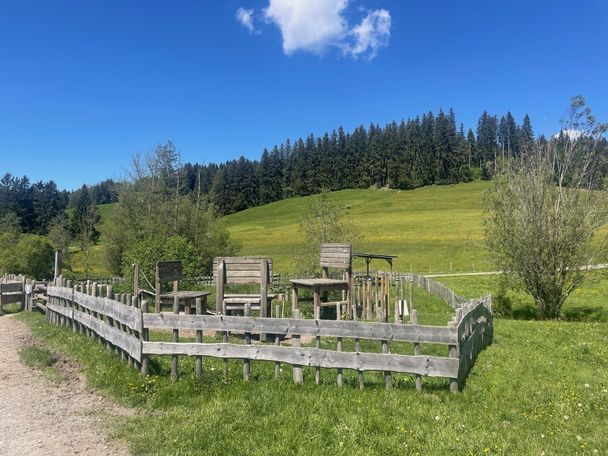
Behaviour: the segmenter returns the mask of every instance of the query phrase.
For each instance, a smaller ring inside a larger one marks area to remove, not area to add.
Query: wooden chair
[[[185,313],[190,314],[195,308],[197,298],[202,299],[202,311],[205,315],[207,307],[207,296],[211,293],[206,291],[179,291],[179,284],[183,277],[182,265],[180,261],[168,261],[164,262],[158,262],[156,268],[156,273],[155,296],[156,312],[160,314],[161,305],[174,305],[177,298],[178,308],[183,307]],[[173,291],[168,293],[161,294],[161,286],[163,282],[173,282]]]
[[[259,311],[260,317],[269,317],[271,313],[271,302],[277,295],[268,294],[268,286],[272,278],[272,259],[257,257],[215,257],[213,269],[214,282],[216,286],[216,309],[217,313],[225,315],[235,311],[245,311],[246,304],[251,311]],[[226,285],[259,285],[259,293],[226,293]]]
[[[295,279],[291,280],[292,286],[292,305],[295,310],[299,308],[297,289],[307,289],[313,291],[314,311],[314,319],[320,319],[320,307],[335,306],[337,313],[337,319],[341,319],[341,314],[342,306],[346,305],[349,312],[350,311],[352,298],[352,245],[344,243],[329,243],[321,245],[320,260],[320,265],[322,269],[322,278],[318,279]],[[346,294],[346,300],[342,300],[327,302],[327,296],[329,291],[344,291]],[[333,279],[329,277],[330,273],[329,268],[340,270],[343,275],[343,279]]]
[[[161,285],[165,282],[173,282],[173,291],[177,292],[179,288],[179,281],[183,278],[182,265],[180,261],[165,261],[161,262],[157,262],[156,266],[155,283],[155,309],[156,313],[160,313],[161,309]]]

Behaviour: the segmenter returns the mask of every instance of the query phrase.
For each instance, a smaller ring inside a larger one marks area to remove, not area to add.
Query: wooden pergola
[[[390,267],[391,275],[393,271],[393,259],[398,257],[394,255],[389,255],[370,253],[352,253],[352,257],[354,258],[356,257],[365,259],[366,265],[366,276],[369,276],[369,266],[371,261],[375,259],[379,259],[387,261]]]

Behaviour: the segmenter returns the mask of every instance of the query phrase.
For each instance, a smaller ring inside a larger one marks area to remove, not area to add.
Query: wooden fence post
[[[243,367],[243,379],[245,382],[249,382],[250,372],[250,359],[245,357]],[[248,301],[244,306],[244,317],[249,317],[251,313],[251,305]],[[244,340],[245,345],[251,345],[251,333],[246,331],[245,336],[245,342]]]
[[[415,382],[417,391],[420,392],[422,391],[422,378],[420,374],[416,374],[416,378]],[[414,308],[411,312],[411,323],[417,325],[418,323],[417,316],[417,312]],[[414,353],[415,357],[420,355],[420,344],[418,343],[414,343]],[[413,296],[413,291],[410,291],[410,296]]]
[[[197,356],[195,362],[195,375],[197,379],[201,379],[202,375],[202,356]],[[203,313],[202,298],[196,298],[196,315],[202,315]],[[201,329],[196,331],[196,343],[203,343],[203,330]]]
[[[393,389],[392,388],[392,375],[391,371],[384,371],[384,376],[385,386],[387,390]],[[386,340],[382,340],[381,343],[382,353],[384,354],[388,354],[389,352],[389,348],[388,341]]]
[[[178,375],[178,355],[173,355],[172,359],[171,370],[171,380],[176,382]],[[179,314],[179,300],[178,296],[174,296],[173,309],[173,314]],[[179,329],[173,329],[172,334],[172,342],[179,343]]]
[[[357,372],[358,372],[358,376],[359,388],[362,392],[364,388],[364,375],[363,371],[358,369]],[[356,337],[355,342],[355,350],[358,354],[359,353],[361,352],[361,348],[360,339]]]
[[[458,328],[460,321],[462,317],[462,309],[458,307],[455,311],[455,315],[452,321],[447,325],[454,328],[458,334]],[[460,358],[460,353],[459,347],[460,341],[455,345],[448,345],[448,358]],[[454,394],[458,393],[459,388],[460,376],[460,366],[459,370],[457,377],[450,379],[450,391]]]
[[[343,369],[338,367],[337,372],[337,386],[340,387],[342,386],[343,376]],[[338,337],[337,340],[337,351],[340,352],[342,351],[342,337]]]
[[[296,384],[303,384],[303,376],[302,367],[299,365],[293,365],[293,379]],[[301,342],[300,335],[292,335],[292,346],[295,348],[301,348]],[[300,319],[300,309],[293,309],[292,311],[294,319]]]
[[[279,379],[281,366],[280,362],[275,362],[275,379]],[[280,306],[280,304],[276,304],[275,309],[275,318],[279,318]],[[275,334],[275,344],[276,346],[280,346],[280,336],[279,334]]]
[[[141,302],[142,322],[142,330],[140,334],[140,338],[142,345],[143,349],[143,341],[149,341],[149,330],[143,324],[143,315],[148,312],[148,303],[146,299]],[[149,359],[148,355],[142,353],[141,360],[141,375],[145,376],[149,375]]]

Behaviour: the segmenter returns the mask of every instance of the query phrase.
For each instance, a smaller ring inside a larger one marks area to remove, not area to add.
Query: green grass
[[[54,366],[57,360],[57,356],[48,350],[46,349],[35,346],[24,346],[19,351],[20,360],[26,365],[31,368],[39,370],[54,383],[60,383],[64,377],[62,373]]]
[[[21,309],[21,303],[12,303],[10,304],[6,304],[2,306],[2,310],[0,310],[0,315],[6,314],[10,314],[19,312]]]
[[[491,267],[482,250],[481,203],[482,193],[490,186],[486,181],[466,184],[427,187],[409,191],[402,191],[382,189],[346,190],[331,193],[331,198],[346,207],[349,218],[360,228],[363,237],[356,247],[357,250],[396,255],[395,269],[402,271],[412,270],[422,272],[486,270]],[[303,239],[298,226],[303,209],[309,204],[310,196],[289,199],[243,211],[226,217],[231,235],[243,244],[242,254],[265,255],[272,257],[275,263],[275,270],[283,272],[297,270],[297,256],[293,253],[302,249]],[[364,269],[365,263],[361,260],[355,260],[354,268]],[[385,262],[374,262],[371,266],[386,269]]]
[[[248,384],[241,380],[242,362],[229,362],[228,383],[224,385],[222,361],[205,360],[203,380],[194,379],[192,359],[180,358],[180,377],[174,385],[169,379],[170,357],[154,358],[152,365],[152,375],[145,379],[102,346],[67,329],[47,325],[41,315],[23,314],[19,317],[29,323],[35,336],[54,350],[67,354],[82,365],[88,382],[123,403],[141,409],[141,413],[117,419],[113,434],[127,442],[136,455],[241,454],[331,454],[344,455],[395,454],[502,454],[506,455],[553,454],[605,454],[608,442],[608,335],[604,323],[541,322],[496,320],[494,344],[481,353],[461,393],[453,397],[447,390],[447,382],[424,380],[424,394],[416,394],[412,376],[395,376],[399,387],[392,391],[384,391],[380,375],[366,374],[366,389],[361,393],[357,388],[354,373],[347,372],[345,387],[336,388],[334,371],[323,370],[322,385],[314,385],[314,372],[305,369],[305,384],[299,387],[291,382],[291,370],[285,367],[280,381],[273,380],[273,365],[252,362],[252,378]]]
[[[595,271],[590,273],[583,285],[572,294],[566,301],[562,310],[564,319],[574,321],[597,321],[608,322],[608,271]],[[442,277],[436,279],[445,284],[458,294],[470,298],[478,297],[485,293],[496,295],[499,287],[499,277],[495,275],[479,276]],[[536,310],[532,297],[524,292],[509,291],[507,295],[513,304],[513,317],[521,319],[536,319]]]
[[[107,277],[111,277],[112,274],[108,267],[106,257],[105,242],[104,235],[114,204],[111,204],[105,204],[97,206],[98,211],[100,216],[100,220],[96,227],[100,233],[100,238],[98,244],[91,247],[89,253],[89,277],[100,278]],[[86,262],[85,255],[76,244],[70,247],[70,259],[69,264],[74,274],[78,277],[84,277],[86,272]]]

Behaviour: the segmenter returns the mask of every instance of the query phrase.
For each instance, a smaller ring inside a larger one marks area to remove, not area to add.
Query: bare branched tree
[[[597,239],[598,230],[608,222],[608,200],[596,145],[608,127],[604,124],[598,124],[581,96],[572,99],[569,118],[565,121],[560,135],[547,141],[539,141],[519,157],[501,162],[492,187],[486,198],[486,243],[494,257],[497,267],[505,272],[513,284],[531,294],[537,305],[540,318],[558,318],[566,298],[581,284],[593,264],[606,259],[608,252],[606,238]]]
[[[340,242],[355,243],[361,239],[360,229],[349,218],[345,208],[340,202],[333,200],[327,192],[323,191],[322,193],[312,196],[299,221],[299,227],[305,243],[299,256],[299,273],[308,275],[312,274],[318,267],[321,243]]]

